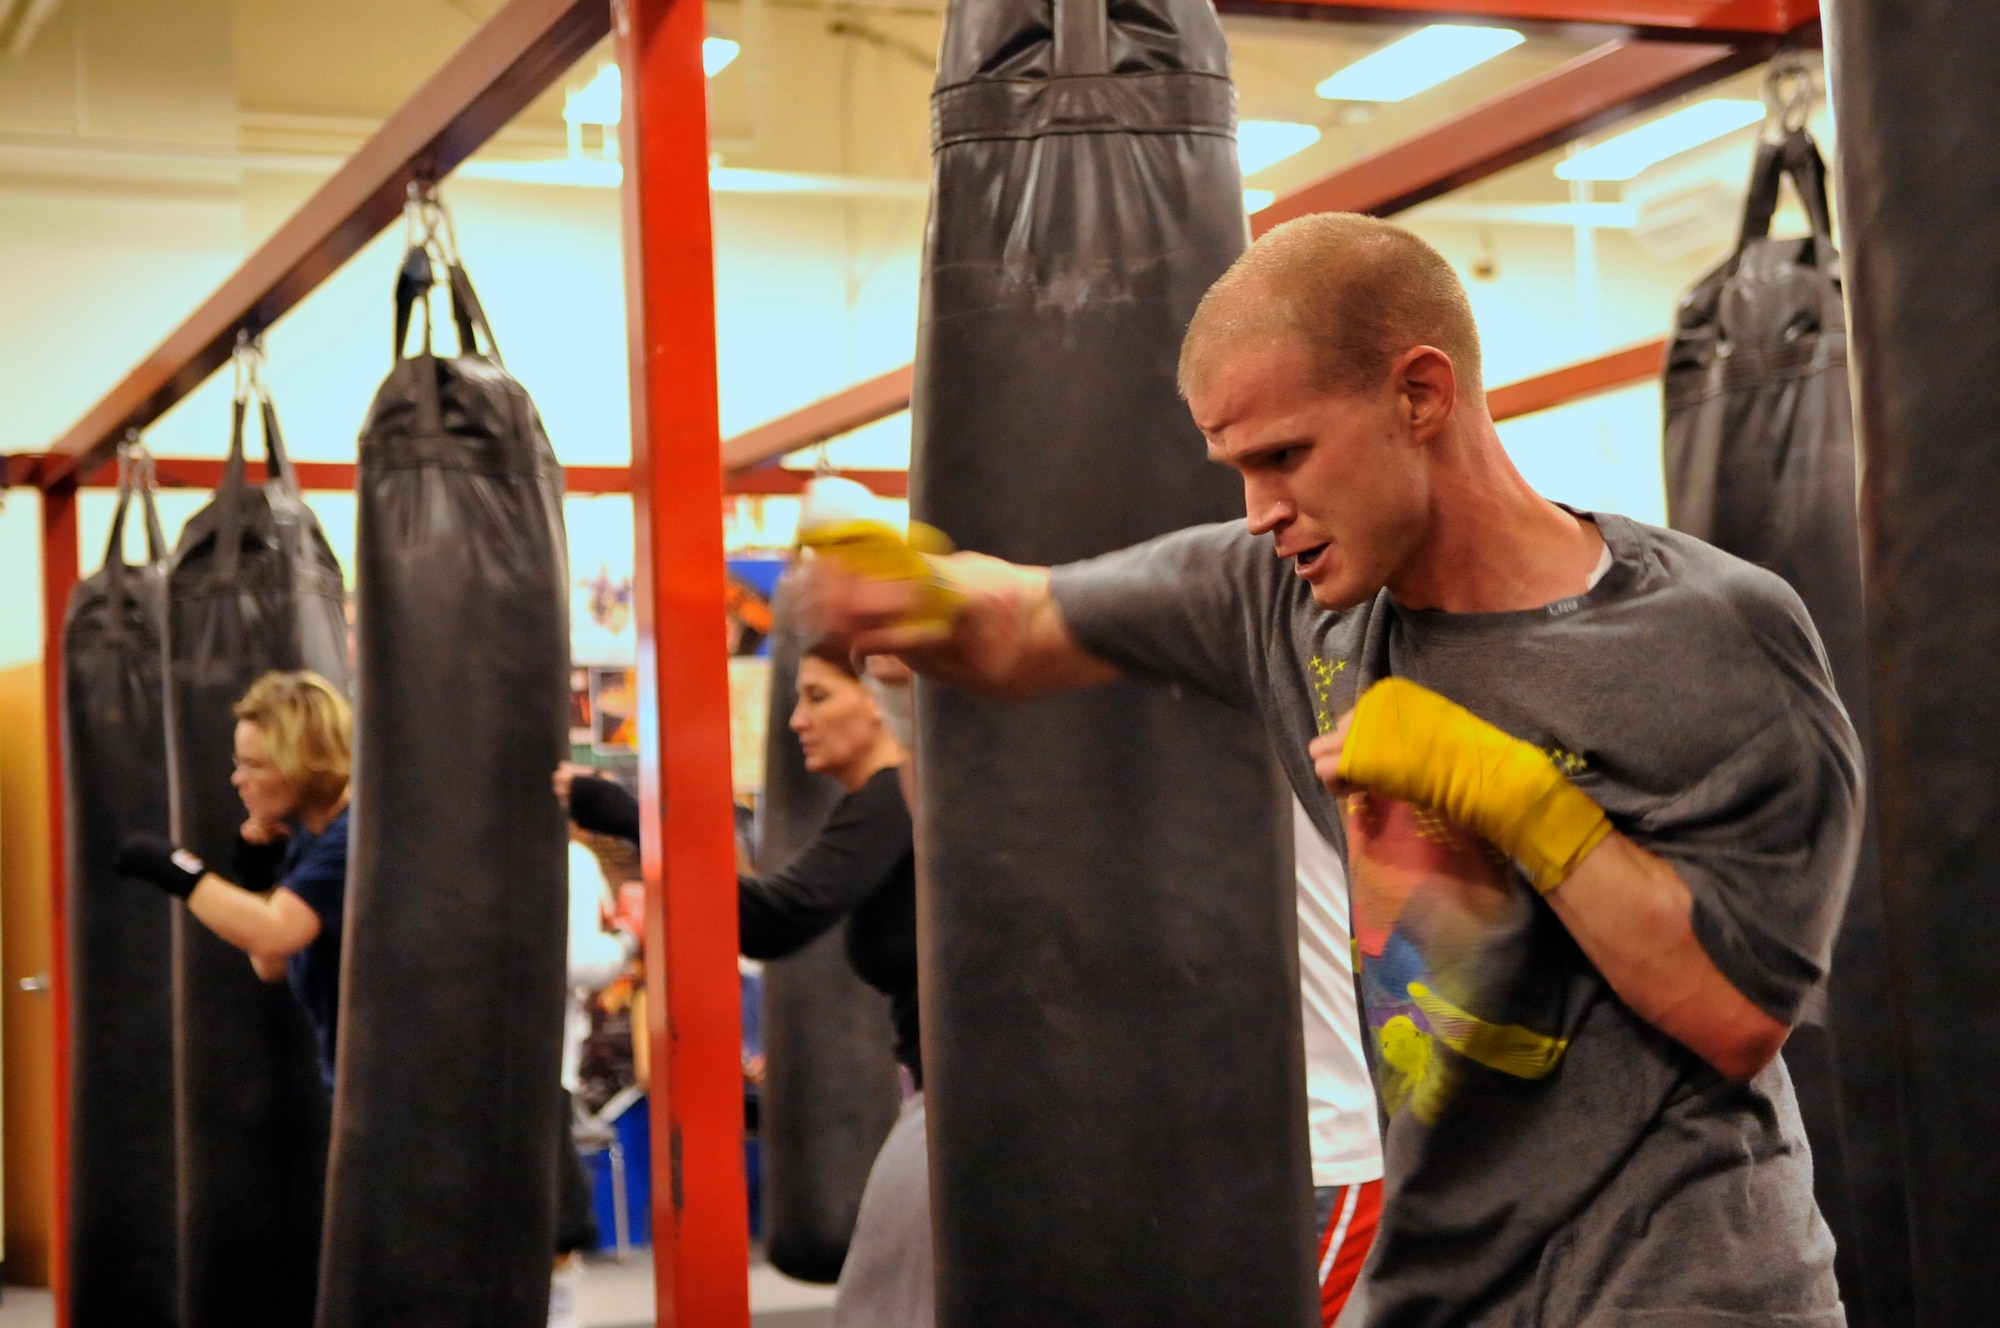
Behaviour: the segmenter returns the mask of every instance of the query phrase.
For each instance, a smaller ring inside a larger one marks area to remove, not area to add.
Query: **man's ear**
[[[1448,355],[1433,346],[1417,346],[1403,353],[1392,365],[1391,377],[1406,412],[1406,419],[1415,434],[1426,435],[1440,428],[1455,407],[1457,391],[1456,371]]]

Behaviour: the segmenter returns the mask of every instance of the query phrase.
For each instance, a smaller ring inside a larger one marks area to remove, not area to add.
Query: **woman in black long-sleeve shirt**
[[[933,1297],[919,1030],[912,821],[897,774],[907,755],[845,654],[832,646],[816,646],[801,659],[791,728],[799,737],[807,769],[838,781],[846,792],[812,843],[781,869],[767,876],[739,875],[740,948],[747,958],[772,959],[789,955],[847,919],[846,949],[856,974],[890,998],[897,1061],[908,1071],[915,1091],[873,1165],[841,1279],[834,1321],[843,1328],[930,1328]],[[638,802],[618,785],[565,766],[555,780],[575,822],[585,829],[639,839]]]

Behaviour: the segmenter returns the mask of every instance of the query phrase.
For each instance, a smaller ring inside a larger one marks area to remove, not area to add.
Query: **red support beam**
[[[1480,180],[1572,140],[1759,62],[1770,54],[1770,43],[1729,45],[1621,41],[1608,43],[1388,148],[1362,158],[1334,174],[1283,195],[1251,217],[1253,234],[1261,235],[1285,221],[1318,212],[1362,212],[1384,217]]]
[[[54,484],[79,465],[88,470],[107,456],[128,430],[146,427],[227,361],[239,330],[261,333],[398,217],[413,178],[441,179],[557,80],[609,31],[609,0],[511,0],[478,29],[347,162],[179,327],[50,448],[40,475],[42,485]]]
[[[1227,13],[1351,22],[1383,22],[1414,26],[1428,22],[1458,20],[1512,23],[1535,27],[1597,25],[1628,29],[1633,36],[1710,39],[1760,35],[1785,35],[1819,19],[1819,0],[1446,0],[1237,0],[1219,0],[1218,9]]]
[[[813,473],[766,466],[724,477],[723,492],[729,495],[800,495]],[[211,490],[219,486],[225,463],[222,459],[155,457],[156,481],[161,488]],[[566,494],[631,494],[633,487],[630,466],[571,466],[564,469]],[[352,492],[357,468],[352,463],[293,462],[300,485],[305,491]],[[909,476],[906,470],[863,470],[838,470],[831,473],[860,483],[883,497],[907,497]],[[41,455],[4,458],[16,483],[33,485]],[[117,484],[115,468],[107,464],[81,478],[71,477],[78,488],[108,488]],[[251,484],[262,484],[266,477],[263,461],[247,461],[245,474]]]
[[[885,418],[907,408],[912,392],[913,366],[907,365],[873,378],[727,440],[722,447],[724,473],[735,475]]]
[[[736,899],[714,292],[703,44],[704,10],[700,0],[620,0],[615,22],[625,101],[621,127],[633,429],[643,862],[647,885],[645,943],[653,1158],[654,1256],[658,1328],[748,1328],[748,1253]]]
[[[1667,347],[1665,340],[1656,340],[1490,390],[1487,395],[1488,412],[1496,422],[1534,413],[1633,384],[1662,377]]]
[[[68,959],[66,905],[67,835],[62,741],[63,627],[70,596],[79,579],[79,563],[76,485],[61,482],[41,492],[43,627],[43,669],[48,810],[50,951],[49,961],[54,1093],[52,1199],[48,1243],[56,1328],[67,1328],[69,1321],[67,1244],[68,1226],[69,1086]]]

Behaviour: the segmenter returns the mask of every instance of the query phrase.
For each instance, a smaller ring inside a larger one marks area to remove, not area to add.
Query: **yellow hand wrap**
[[[875,511],[881,503],[858,484],[837,477],[813,480],[803,506],[798,543],[818,556],[835,559],[856,577],[871,581],[907,581],[924,585],[919,606],[904,621],[905,625],[949,627],[967,598],[926,555],[950,553],[950,542],[941,533],[920,523],[910,522],[907,536]]]
[[[1447,699],[1405,679],[1386,679],[1371,686],[1359,699],[1342,751],[1337,773],[1352,784],[1435,810],[1471,829],[1518,861],[1537,890],[1545,893],[1560,885],[1612,828],[1602,808],[1570,783],[1543,751],[1509,735]]]

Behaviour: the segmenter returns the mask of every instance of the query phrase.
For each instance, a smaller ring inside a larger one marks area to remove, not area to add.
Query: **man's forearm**
[[[1641,1018],[1695,1052],[1721,1073],[1740,1080],[1752,1077],[1779,1053],[1790,1029],[1743,996],[1717,968],[1692,932],[1692,895],[1668,863],[1613,832],[1579,863],[1567,880],[1544,897],[1617,994]]]
[[[1012,564],[981,555],[961,554],[936,560],[942,574],[967,596],[949,640],[898,653],[920,674],[984,696],[1018,698],[1112,681],[1120,675],[1115,667],[1085,650],[1070,632],[1050,589],[1050,569]]]

